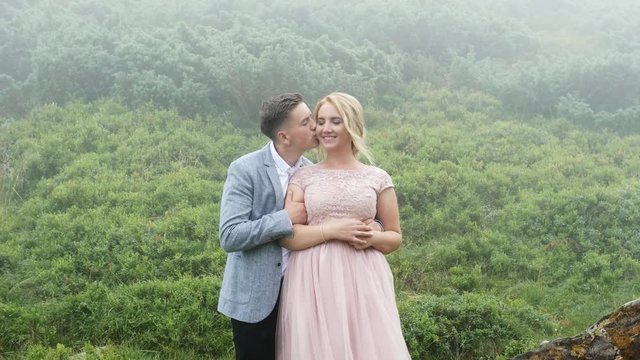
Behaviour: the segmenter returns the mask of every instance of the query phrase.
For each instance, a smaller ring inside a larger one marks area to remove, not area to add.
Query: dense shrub
[[[487,94],[450,92],[414,84],[415,93],[405,101],[398,98],[373,108],[374,122],[368,139],[379,165],[392,175],[399,201],[404,241],[403,249],[388,256],[394,275],[407,340],[416,358],[438,359],[509,356],[548,336],[574,335],[614,307],[638,295],[640,270],[637,224],[640,220],[639,136],[582,130],[564,119],[523,122],[500,116],[500,104]],[[140,351],[151,351],[158,358],[194,358],[228,356],[232,347],[227,320],[214,310],[226,255],[217,244],[219,201],[227,165],[238,156],[264,146],[266,140],[254,131],[240,130],[221,118],[183,118],[173,111],[145,108],[131,111],[113,99],[91,103],[74,103],[62,108],[51,104],[34,110],[29,117],[5,123],[0,139],[6,150],[4,181],[11,182],[0,204],[0,316],[0,343],[5,355],[52,357],[81,352],[85,343],[143,359]]]
[[[500,300],[493,296],[477,294],[464,294],[466,295],[430,296],[418,295],[406,297],[399,302],[403,331],[413,359],[494,359],[501,354],[512,356],[523,350],[536,345],[535,338],[542,334],[549,335],[553,333],[552,323],[531,307],[520,302]]]

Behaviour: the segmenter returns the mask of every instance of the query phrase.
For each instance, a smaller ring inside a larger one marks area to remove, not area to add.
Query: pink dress
[[[396,306],[392,272],[384,255],[376,249],[356,250],[343,241],[330,241],[311,248],[291,253],[282,288],[277,331],[277,359],[282,360],[376,360],[411,359],[402,334],[398,311]],[[391,179],[384,170],[371,166],[355,170],[332,170],[309,166],[299,170],[289,182],[303,188],[309,224],[314,225],[335,218],[354,218],[362,220],[375,217],[377,197],[382,190],[393,186]]]

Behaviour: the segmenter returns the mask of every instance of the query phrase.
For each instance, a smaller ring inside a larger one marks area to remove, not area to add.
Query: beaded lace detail
[[[363,220],[374,217],[376,213],[377,196],[384,190],[394,186],[390,177],[383,169],[372,166],[366,166],[362,168],[353,170],[331,169],[325,169],[314,165],[302,168],[291,178],[290,183],[298,186],[303,190],[309,225],[319,224],[329,219],[355,217],[359,220]]]

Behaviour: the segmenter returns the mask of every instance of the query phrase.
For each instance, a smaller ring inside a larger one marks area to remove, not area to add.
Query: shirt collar
[[[275,148],[273,141],[271,141],[270,146],[271,154],[274,160],[276,166],[279,171],[283,173],[288,173],[292,170],[299,168],[302,164],[302,157],[300,157],[294,165],[295,166],[290,166],[278,153]]]

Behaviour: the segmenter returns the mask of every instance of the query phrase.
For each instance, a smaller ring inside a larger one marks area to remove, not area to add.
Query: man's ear
[[[287,145],[289,144],[289,135],[284,131],[279,131],[276,133],[276,137],[279,143],[281,143]]]

